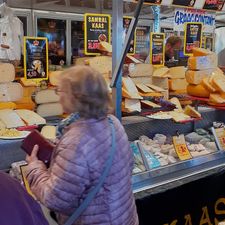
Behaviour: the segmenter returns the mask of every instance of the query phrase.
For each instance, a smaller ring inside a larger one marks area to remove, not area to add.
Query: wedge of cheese
[[[149,107],[156,108],[161,108],[161,105],[159,105],[151,101],[147,100],[141,100],[141,104],[142,104]]]
[[[43,117],[59,116],[63,114],[63,109],[61,104],[59,103],[46,103],[44,104],[38,105],[36,110],[37,114],[38,114]]]
[[[141,92],[146,93],[155,92],[147,86],[143,84],[136,84],[137,87]]]
[[[189,84],[187,87],[187,93],[192,96],[207,98],[210,96],[210,92],[202,85],[201,84],[197,85],[193,85]]]
[[[175,79],[181,79],[185,78],[185,76],[186,68],[183,66],[179,66],[175,67],[171,67],[169,70],[170,78]]]
[[[146,84],[148,87],[157,92],[163,92],[166,90],[162,88],[152,84]]]
[[[103,41],[102,40],[99,44],[98,50],[99,49],[100,51],[109,52],[107,53],[112,53],[112,45],[110,43]]]
[[[212,81],[213,86],[214,86],[217,91],[225,93],[225,76],[223,77],[214,77]]]
[[[186,79],[189,84],[193,84],[197,85],[201,83],[204,78],[209,77],[209,75],[211,75],[214,70],[215,69],[211,69],[207,70],[203,70],[199,71],[187,70],[186,73]]]
[[[217,68],[218,64],[218,58],[216,54],[211,54],[211,55],[195,57],[193,56],[189,57],[188,62],[188,68],[191,70],[201,70],[212,69]]]
[[[125,109],[129,111],[130,112],[134,112],[136,111],[141,112],[141,105],[140,100],[133,99],[129,99],[125,98]]]
[[[15,109],[16,108],[16,104],[13,102],[0,102],[0,109]]]
[[[15,111],[20,117],[21,118],[24,120],[27,125],[41,125],[46,124],[46,120],[36,113],[30,110],[22,109],[17,109],[19,110],[15,110]]]
[[[216,90],[213,86],[209,81],[209,77],[207,77],[202,80],[202,85],[210,92],[216,92]]]
[[[4,109],[0,110],[0,119],[6,126],[6,128],[13,128],[18,127],[25,126],[25,124],[19,116],[14,110],[8,109]]]
[[[225,98],[222,97],[221,94],[217,93],[211,93],[209,99],[210,102],[218,104],[222,104],[225,103]]]
[[[184,113],[190,116],[190,117],[197,118],[201,118],[201,114],[191,106],[189,105],[187,105],[184,110]]]
[[[128,69],[129,71],[129,76],[132,77],[143,77],[147,76],[148,77],[152,76],[153,72],[153,65],[149,64],[130,64]]]
[[[56,128],[55,126],[45,125],[47,126],[43,126],[41,130],[41,134],[47,139],[51,140],[55,140],[56,138]]]
[[[0,83],[5,83],[14,81],[15,77],[15,66],[14,68],[13,64],[7,63],[0,63]]]
[[[59,102],[59,95],[56,94],[54,89],[44,89],[46,90],[41,90],[35,93],[34,99],[36,104],[40,104],[49,103]]]
[[[210,55],[215,53],[207,49],[194,47],[192,50],[193,56],[197,57],[200,56],[205,56]]]
[[[183,111],[182,107],[178,98],[174,97],[169,100],[169,101],[176,106],[177,110],[175,110],[179,112],[183,112]]]
[[[190,116],[187,115],[181,112],[171,111],[173,112],[169,112],[169,113],[172,117],[172,119],[176,122],[182,122],[190,119]]]
[[[165,67],[159,67],[161,68],[156,68],[153,73],[153,77],[170,77],[169,72],[169,68]]]
[[[52,86],[58,86],[60,81],[59,80],[60,77],[63,71],[50,71],[49,74],[49,81]]]
[[[122,79],[122,83],[123,87],[127,92],[128,93],[129,93],[130,98],[135,99],[143,99],[140,95],[135,85],[130,77],[123,77]]]
[[[187,83],[186,79],[170,79],[169,82],[169,90],[173,91],[182,90],[186,89],[188,83]]]
[[[0,83],[0,102],[16,101],[20,100],[23,96],[23,88],[20,83],[15,83],[11,82],[9,83]]]

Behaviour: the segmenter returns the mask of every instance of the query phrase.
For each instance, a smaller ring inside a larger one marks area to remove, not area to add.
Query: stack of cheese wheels
[[[9,63],[0,63],[0,109],[14,109],[16,106],[17,105],[13,102],[21,99],[23,95],[23,90],[22,86],[18,83],[13,82],[15,78],[15,69],[13,65]]]
[[[220,104],[225,103],[225,77],[222,70],[217,67],[218,63],[218,59],[216,54],[208,50],[199,48],[193,48],[193,56],[190,57],[188,61],[188,70],[186,73],[186,79],[188,83],[187,90],[187,94],[198,97],[209,98],[209,103]]]

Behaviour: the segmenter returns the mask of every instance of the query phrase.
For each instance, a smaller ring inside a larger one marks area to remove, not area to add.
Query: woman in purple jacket
[[[138,220],[131,183],[133,159],[127,136],[120,122],[112,115],[107,115],[109,110],[110,100],[107,86],[103,77],[98,72],[87,66],[77,66],[69,69],[62,73],[59,85],[57,89],[64,111],[70,116],[60,124],[58,128],[59,141],[54,150],[49,169],[37,158],[38,146],[36,145],[33,150],[31,156],[27,156],[28,166],[27,176],[32,191],[43,204],[56,212],[59,224],[63,224],[70,215],[78,208],[90,191],[95,186],[101,176],[112,145],[112,135],[107,116],[110,117],[114,124],[116,136],[116,151],[110,171],[103,185],[89,205],[74,224],[85,225],[138,225]]]
[[[24,224],[31,225],[49,225],[43,214],[41,208],[37,202],[31,197],[21,185],[18,181],[12,178],[6,173],[0,172],[0,198],[1,202],[0,207],[0,224],[3,225],[26,225]]]

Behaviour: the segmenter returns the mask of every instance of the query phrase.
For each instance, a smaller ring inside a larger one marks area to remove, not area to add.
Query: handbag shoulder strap
[[[88,206],[95,196],[100,190],[111,168],[114,157],[116,150],[115,132],[115,128],[114,126],[113,121],[109,116],[108,119],[111,129],[112,140],[112,144],[108,159],[107,160],[104,167],[104,170],[96,185],[88,194],[82,203],[74,212],[68,219],[65,224],[66,225],[72,225],[76,220],[83,212]]]

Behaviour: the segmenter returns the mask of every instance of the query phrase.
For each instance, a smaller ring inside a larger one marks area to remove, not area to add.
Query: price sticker
[[[222,150],[225,150],[225,128],[217,128],[216,130],[215,128],[216,135],[218,139],[220,146]]]
[[[174,136],[173,138],[173,142],[175,150],[180,160],[187,160],[192,158],[192,156],[189,151],[186,144],[185,140],[184,135],[180,135],[178,136]]]

